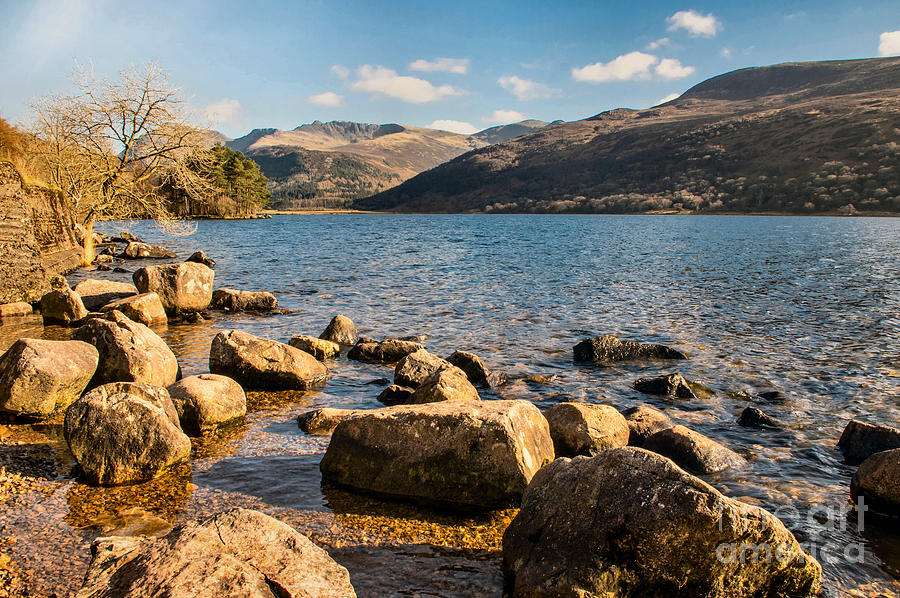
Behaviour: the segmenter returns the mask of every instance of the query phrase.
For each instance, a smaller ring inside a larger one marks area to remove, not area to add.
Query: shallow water
[[[216,287],[271,291],[293,313],[273,316],[217,314],[211,321],[158,329],[177,355],[186,375],[206,371],[209,343],[218,330],[234,328],[285,342],[294,334],[318,335],[337,312],[351,317],[364,335],[378,337],[426,334],[428,349],[443,356],[457,349],[475,352],[516,379],[489,397],[526,398],[543,407],[568,398],[625,407],[645,402],[663,409],[674,418],[736,449],[751,460],[748,469],[707,478],[726,493],[757,503],[779,514],[822,561],[827,595],[900,592],[900,536],[867,519],[863,532],[842,515],[827,515],[847,507],[849,479],[855,469],[844,464],[834,446],[847,420],[857,417],[876,423],[900,425],[900,220],[772,217],[338,215],[334,216],[278,216],[266,221],[202,221],[192,236],[171,238],[146,223],[130,223],[129,232],[174,249],[182,258],[201,248],[216,261]],[[41,553],[41,536],[66,547],[58,552],[74,571],[56,576],[67,589],[82,575],[88,541],[100,533],[151,533],[165,530],[173,521],[235,505],[252,506],[276,515],[314,537],[349,568],[360,595],[478,596],[499,594],[500,577],[496,551],[508,512],[469,521],[323,488],[317,467],[328,438],[307,436],[296,428],[295,415],[319,406],[376,408],[380,386],[365,383],[392,375],[389,368],[340,360],[331,364],[332,377],[320,393],[253,394],[247,424],[196,443],[192,463],[161,480],[127,489],[95,489],[72,482],[70,458],[52,430],[35,444],[55,461],[58,490],[33,500],[45,511],[0,516],[1,521],[35,546],[17,554]],[[672,344],[691,356],[673,369],[711,389],[709,396],[675,403],[638,394],[629,387],[635,378],[660,372],[660,365],[588,366],[573,364],[571,347],[582,338],[599,334]],[[788,425],[784,431],[755,431],[737,427],[735,419],[756,392],[779,389],[785,399],[758,406]],[[22,334],[64,338],[66,331],[33,323],[0,327],[0,344]],[[34,555],[36,574],[64,570],[60,562]],[[72,284],[87,276],[127,280],[131,275],[81,271],[69,277]]]

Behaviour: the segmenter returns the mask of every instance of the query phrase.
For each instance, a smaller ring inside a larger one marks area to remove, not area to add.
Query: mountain
[[[616,109],[576,122],[556,123],[507,142],[477,149],[372,197],[358,201],[355,206],[365,209],[428,212],[655,212],[783,212],[806,213],[900,212],[900,58],[873,59],[786,64],[737,70],[700,83],[673,101],[645,110]]]
[[[500,125],[486,129],[472,135],[472,137],[489,144],[501,143],[534,131],[550,124],[546,122],[538,120],[523,120],[522,122],[506,125]]]

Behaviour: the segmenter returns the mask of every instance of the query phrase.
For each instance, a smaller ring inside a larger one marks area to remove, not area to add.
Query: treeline
[[[231,149],[221,144],[216,144],[210,150],[214,158],[212,161],[188,159],[188,166],[199,175],[211,181],[221,191],[211,196],[199,198],[192,197],[181,188],[172,186],[166,190],[170,195],[171,209],[175,215],[182,218],[201,217],[247,217],[268,206],[270,194],[267,188],[268,180],[262,173],[258,164],[240,152]]]

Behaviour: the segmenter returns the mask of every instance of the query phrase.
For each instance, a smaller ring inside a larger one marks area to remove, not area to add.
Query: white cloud
[[[885,32],[880,35],[879,42],[879,54],[882,56],[889,56],[900,55],[900,30],[897,31]]]
[[[572,73],[574,80],[584,82],[599,83],[611,81],[623,81],[647,78],[650,76],[650,68],[658,62],[658,57],[638,51],[634,51],[618,57],[607,63],[599,62],[587,65],[581,68],[573,68]]]
[[[680,94],[674,93],[666,96],[660,99],[653,105],[655,106],[663,104],[676,99],[681,96]]]
[[[654,51],[664,46],[671,46],[671,41],[668,37],[664,37],[649,43],[645,46],[645,50]]]
[[[720,54],[723,58],[727,59],[731,59],[732,57],[732,51],[731,49],[727,47],[723,47],[720,52]]]
[[[436,120],[426,126],[428,127],[426,128],[435,129],[468,135],[476,133],[479,129],[470,123],[461,121],[451,120]]]
[[[525,114],[514,110],[506,110],[500,109],[492,112],[491,115],[482,118],[483,122],[494,124],[507,124],[516,123],[524,120],[527,118]]]
[[[711,13],[704,15],[694,10],[689,10],[685,11],[679,11],[670,16],[666,20],[669,25],[668,30],[673,31],[684,29],[693,37],[714,37],[721,28],[721,24],[715,16]]]
[[[672,80],[686,77],[694,73],[696,69],[690,66],[683,66],[678,59],[666,58],[661,60],[655,68],[656,74],[665,80]]]
[[[226,98],[219,101],[209,104],[202,109],[204,120],[210,123],[228,123],[233,121],[241,111],[242,107],[238,100]]]
[[[470,61],[469,59],[443,58],[437,58],[433,61],[428,61],[420,58],[409,65],[410,70],[422,72],[446,72],[463,75],[467,74]]]
[[[558,94],[561,90],[551,88],[544,84],[514,76],[503,76],[498,79],[498,83],[505,89],[514,94],[521,101],[548,98]]]
[[[304,102],[308,104],[329,107],[341,107],[344,103],[344,98],[342,95],[332,92],[323,92],[323,93],[312,95],[306,98]]]
[[[336,64],[331,67],[330,71],[340,79],[343,80],[349,76],[350,72],[348,68],[342,65]]]
[[[419,78],[399,75],[396,71],[380,66],[362,65],[357,72],[357,80],[349,86],[350,91],[357,92],[368,92],[387,96],[401,100],[408,103],[421,104],[436,101],[451,96],[464,95],[466,92],[447,85],[436,86],[425,80]]]

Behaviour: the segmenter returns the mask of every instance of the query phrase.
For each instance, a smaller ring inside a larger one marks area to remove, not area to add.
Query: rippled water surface
[[[285,342],[294,334],[319,334],[335,313],[350,315],[364,335],[378,337],[426,334],[428,350],[445,356],[458,348],[480,354],[491,367],[509,372],[515,381],[484,397],[524,398],[544,407],[567,398],[615,405],[654,404],[681,422],[734,448],[750,459],[749,469],[707,479],[725,492],[776,511],[823,562],[827,595],[897,593],[900,570],[899,534],[868,520],[862,532],[853,519],[827,513],[847,507],[849,480],[854,471],[833,447],[849,418],[900,426],[900,220],[769,217],[467,216],[340,215],[336,216],[278,216],[269,220],[200,222],[193,236],[170,238],[146,223],[131,223],[128,229],[145,240],[171,246],[182,258],[201,248],[216,261],[216,286],[271,291],[291,313],[271,316],[218,314],[210,321],[160,329],[187,374],[206,372],[209,343],[218,330],[234,328]],[[328,437],[310,437],[296,429],[295,415],[318,406],[375,408],[381,387],[366,383],[392,375],[389,368],[341,360],[331,364],[332,378],[320,393],[253,394],[246,425],[197,443],[190,466],[166,479],[126,490],[94,489],[72,482],[59,441],[45,440],[59,473],[59,489],[41,502],[47,514],[36,523],[24,515],[12,524],[38,546],[43,533],[69,538],[73,555],[100,532],[135,533],[164,529],[174,520],[241,503],[274,513],[321,541],[350,571],[361,595],[481,596],[499,593],[498,538],[510,514],[461,519],[362,498],[322,486],[317,467]],[[673,345],[690,355],[676,370],[711,391],[697,400],[669,402],[632,391],[634,378],[660,372],[660,365],[645,364],[603,368],[573,364],[572,345],[598,333]],[[758,391],[781,390],[783,400],[757,405],[786,424],[785,430],[759,431],[737,427],[736,417]],[[127,280],[130,274],[80,273],[69,276],[72,284],[87,276]],[[2,338],[41,331],[34,325],[0,331]],[[45,337],[65,336],[65,331],[47,327]],[[864,563],[845,555],[861,547]]]

